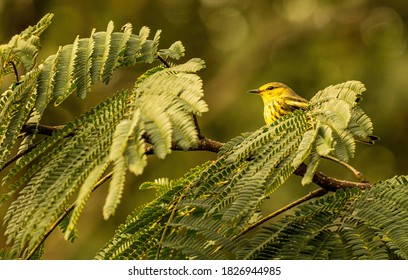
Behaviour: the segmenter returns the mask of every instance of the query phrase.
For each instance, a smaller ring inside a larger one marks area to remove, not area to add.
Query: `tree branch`
[[[270,214],[259,221],[251,225],[247,228],[243,230],[242,235],[261,224],[294,207],[304,202],[313,198],[322,196],[328,192],[333,192],[339,189],[342,189],[354,187],[362,189],[366,189],[372,186],[370,183],[366,182],[361,183],[341,180],[328,176],[318,171],[317,171],[312,180],[316,184],[322,188],[317,190],[316,190],[276,211]],[[215,140],[206,137],[200,134],[199,138],[195,146],[190,148],[189,151],[206,151],[218,153],[224,144]],[[61,215],[48,230],[40,242],[30,251],[26,257],[26,259],[30,259],[36,251],[46,239],[49,235],[58,225],[75,207],[75,202],[69,208],[64,211]],[[63,126],[30,125],[24,125],[21,132],[24,133],[28,132],[33,129],[36,129],[38,134],[41,134],[49,136],[63,127]],[[299,176],[304,176],[307,169],[307,165],[303,163],[293,173]],[[16,156],[7,162],[5,166],[7,166],[19,158],[33,149],[38,143],[28,149],[23,153]],[[93,190],[94,191],[111,177],[113,173],[109,173],[96,184]],[[154,147],[151,145],[146,148],[145,154],[151,154],[154,152]],[[171,149],[177,151],[183,150],[173,141]],[[147,136],[144,136],[147,142],[148,142]]]
[[[339,189],[352,188],[367,189],[373,186],[368,182],[355,182],[337,179],[326,175],[324,173],[317,171],[314,176],[312,180],[313,182],[325,190],[333,192]],[[191,147],[188,151],[208,151],[218,153],[224,144],[215,140],[206,137],[201,135],[198,140],[195,147]],[[39,134],[47,135],[51,135],[55,131],[60,129],[64,126],[55,126],[37,125],[35,126],[25,125],[22,130],[22,132],[27,132],[35,127],[38,131]],[[306,164],[302,163],[297,169],[294,173],[295,174],[303,177],[305,173],[307,168]],[[171,150],[180,151],[184,149],[178,146],[173,141]],[[153,145],[146,148],[146,154],[152,154],[154,149]],[[15,157],[8,161],[6,165],[8,165],[23,155],[24,153]],[[147,136],[144,136],[146,139],[148,142]]]
[[[21,134],[22,133],[32,132],[33,130],[37,130],[37,133],[42,135],[51,136],[53,132],[55,132],[63,128],[65,126],[63,125],[58,126],[54,126],[35,124],[24,124],[21,130]]]
[[[369,181],[365,178],[365,176],[361,172],[357,170],[352,166],[347,163],[340,160],[334,157],[330,156],[322,156],[322,157],[332,161],[343,166],[353,173],[356,178],[361,182],[365,183]]]
[[[217,153],[219,152],[224,143],[222,143],[212,139],[210,139],[204,136],[200,137],[202,138],[199,138],[195,146],[188,149],[188,151],[207,151]],[[178,146],[174,141],[172,144],[172,150],[179,151],[184,150]]]
[[[366,182],[355,182],[337,179],[326,175],[322,172],[316,171],[316,172],[313,177],[312,181],[319,186],[325,190],[333,192],[339,189],[353,188],[366,189],[367,189],[373,186],[370,183]],[[306,164],[302,163],[295,171],[294,174],[298,175],[303,177],[305,173],[307,168]]]

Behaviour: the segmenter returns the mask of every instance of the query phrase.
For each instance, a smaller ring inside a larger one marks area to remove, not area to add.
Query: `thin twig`
[[[19,75],[17,69],[17,67],[13,61],[9,61],[8,63],[12,65],[14,71],[14,75],[15,73],[17,84],[19,81]]]
[[[28,153],[40,144],[40,142],[31,146],[24,151],[14,156],[10,159],[0,168],[0,172],[7,168],[9,165],[16,161],[23,156]]]
[[[302,203],[314,198],[320,197],[328,193],[329,192],[325,190],[321,188],[320,188],[295,201],[279,209],[274,212],[269,214],[257,222],[253,224],[252,224],[243,230],[236,238],[245,234],[251,230],[255,228],[269,220],[290,209]]]
[[[51,136],[53,132],[55,132],[63,128],[64,127],[63,125],[59,126],[36,125],[24,124],[21,130],[21,134],[28,132],[33,129],[37,129],[37,134],[49,136]],[[1,167],[0,168],[0,172],[2,171],[14,162],[16,162],[18,159],[27,154],[39,145],[42,142],[39,142],[32,145],[25,150],[23,152],[19,153],[11,158]],[[66,136],[67,137],[73,136],[73,133],[71,133]]]
[[[341,180],[328,176],[321,172],[316,171],[313,177],[312,182],[313,182],[325,190],[333,192],[339,189],[353,188],[366,189],[373,187],[370,183],[366,182],[356,182]],[[303,177],[306,172],[307,168],[306,164],[302,163],[295,171],[294,174],[298,175]]]
[[[204,136],[201,132],[201,130],[198,123],[197,115],[193,114],[193,118],[194,122],[198,137],[200,139],[204,138]]]
[[[170,68],[171,67],[169,63],[163,58],[159,55],[157,55],[158,60],[159,60],[167,67],[165,68]]]
[[[331,156],[324,156],[322,157],[330,160],[343,166],[352,172],[357,179],[361,182],[366,183],[368,183],[368,181],[365,177],[363,173],[357,170],[352,166],[347,163],[336,158]]]
[[[32,124],[26,124],[22,126],[21,133],[24,133],[29,132],[33,130],[37,130],[37,133],[42,135],[51,136],[54,132],[58,131],[64,127],[64,125],[52,126],[48,125]]]

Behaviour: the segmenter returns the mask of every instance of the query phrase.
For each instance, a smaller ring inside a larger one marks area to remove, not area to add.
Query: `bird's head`
[[[277,100],[278,100],[284,96],[292,93],[294,91],[293,90],[289,88],[289,87],[282,83],[276,82],[271,82],[264,85],[257,89],[253,89],[248,91],[249,93],[253,93],[257,94],[261,97],[265,104],[267,104],[272,101]]]

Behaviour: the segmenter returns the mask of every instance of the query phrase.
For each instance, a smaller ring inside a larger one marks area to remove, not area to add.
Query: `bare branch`
[[[355,182],[337,179],[326,175],[324,173],[317,171],[314,175],[312,181],[319,186],[324,189],[332,192],[340,189],[352,188],[367,189],[373,186],[370,183],[366,182]],[[303,177],[305,173],[307,168],[306,164],[302,163],[297,169],[294,173],[295,174]]]
[[[197,116],[193,114],[194,123],[195,125],[198,136],[199,140],[200,139],[204,138],[204,136],[201,132],[201,130],[199,126]]]
[[[321,156],[343,166],[352,172],[354,175],[359,181],[364,183],[369,181],[365,178],[365,177],[363,173],[359,171],[352,166],[347,163],[336,158],[331,156]]]
[[[54,126],[35,124],[26,124],[22,126],[21,133],[25,133],[29,132],[33,130],[37,130],[37,133],[43,135],[51,136],[53,132],[57,131],[63,128],[65,126],[63,125],[58,126]]]
[[[162,57],[159,55],[157,55],[157,59],[163,63],[164,64],[166,68],[170,68],[170,64]]]

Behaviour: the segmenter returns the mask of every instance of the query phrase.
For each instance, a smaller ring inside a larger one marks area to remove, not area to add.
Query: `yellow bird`
[[[266,124],[269,124],[277,120],[277,119],[298,109],[305,109],[308,105],[308,100],[305,99],[298,95],[290,88],[284,84],[277,82],[271,82],[264,85],[257,89],[250,90],[247,92],[258,94],[262,98],[264,105],[264,117]]]
[[[264,119],[266,124],[270,124],[277,120],[277,119],[298,109],[306,109],[308,105],[308,100],[298,95],[290,88],[286,85],[278,82],[271,82],[264,85],[257,89],[250,90],[247,92],[258,94],[262,98],[264,105]],[[362,142],[368,144],[374,144],[374,141],[380,139],[374,135],[369,135],[363,139],[358,138],[357,141]]]

